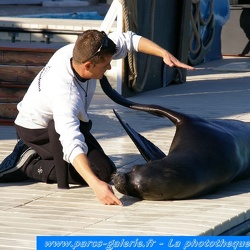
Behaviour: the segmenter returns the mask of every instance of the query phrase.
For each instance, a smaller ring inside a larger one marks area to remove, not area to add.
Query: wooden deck
[[[115,190],[116,195],[122,199],[123,207],[101,205],[89,187],[78,187],[74,186],[68,190],[59,190],[56,185],[29,182],[21,183],[0,184],[1,201],[0,248],[4,250],[22,250],[35,249],[37,235],[160,235],[201,235],[210,236],[221,235],[245,234],[249,231],[250,211],[250,178],[226,186],[214,193],[194,199],[179,201],[142,201],[132,197],[122,195]],[[250,71],[236,72],[228,69],[230,63],[236,62],[235,58],[211,62],[204,65],[205,69],[194,72],[188,72],[187,83],[180,85],[174,85],[140,94],[130,99],[140,102],[154,103],[204,117],[215,118],[232,118],[250,122],[250,109],[248,104],[250,91]],[[123,130],[111,110],[115,108],[130,125],[166,152],[170,145],[175,130],[171,123],[164,119],[153,117],[148,114],[125,109],[115,104],[99,91],[94,98],[90,111],[91,118],[94,122],[93,132],[107,153],[115,161],[119,171],[125,171],[136,163],[144,162],[142,158],[133,144]],[[4,159],[12,150],[16,142],[15,129],[11,126],[0,126],[0,161]],[[249,63],[248,59],[241,59],[245,63]]]

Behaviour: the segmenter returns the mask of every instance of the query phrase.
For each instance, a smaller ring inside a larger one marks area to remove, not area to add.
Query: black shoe
[[[23,166],[27,160],[28,160],[35,154],[36,154],[35,150],[32,149],[23,143],[22,140],[19,140],[14,149],[12,153],[4,159],[0,165],[0,177],[2,177],[4,175],[15,171]]]

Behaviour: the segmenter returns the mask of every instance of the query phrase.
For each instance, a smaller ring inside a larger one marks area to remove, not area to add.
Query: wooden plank
[[[0,103],[7,103],[16,102],[14,103],[21,101],[27,90],[28,86],[27,84],[26,88],[14,87],[1,87],[0,85]]]
[[[14,124],[14,119],[4,119],[0,118],[0,126],[13,126]]]
[[[3,51],[7,51],[5,50],[12,51],[23,51],[38,52],[49,53],[53,53],[60,48],[66,44],[57,43],[52,44],[48,44],[42,43],[38,44],[27,42],[9,43],[5,43],[2,41],[0,41],[0,50]]]
[[[44,66],[22,66],[4,65],[0,65],[0,82],[9,82],[15,84],[30,84],[39,72],[43,67]]]
[[[1,119],[5,119],[14,120],[16,117],[18,112],[17,109],[17,103],[0,103],[0,117]]]
[[[13,88],[26,89],[28,88],[30,84],[24,84],[20,85],[18,84],[14,84],[10,82],[6,82],[2,81],[0,83],[0,88]]]
[[[0,125],[13,125],[18,112],[17,109],[17,103],[21,101],[29,86],[38,73],[45,65],[56,50],[56,48],[49,47],[45,48],[25,46],[20,47],[15,45],[7,47],[0,46]]]
[[[0,48],[0,53],[1,55],[0,60],[0,64],[17,65],[23,65],[44,66],[49,60],[53,54],[52,52],[42,52],[24,51],[20,51],[2,50],[2,52]]]

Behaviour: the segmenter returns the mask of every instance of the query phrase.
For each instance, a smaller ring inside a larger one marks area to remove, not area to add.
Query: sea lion
[[[144,111],[155,115],[165,117],[174,123],[176,130],[168,155],[166,155],[152,143],[132,129],[128,124],[124,123],[119,115],[114,111],[118,119],[137,147],[147,163],[134,166],[130,172],[123,174],[117,173],[113,179],[115,188],[123,194],[149,200],[169,200],[193,198],[202,195],[207,194],[233,181],[242,178],[250,177],[250,128],[248,124],[238,120],[220,119],[211,119],[207,120],[194,115],[183,114],[161,106],[141,104],[130,101],[118,94],[110,85],[106,77],[103,77],[100,82],[105,93],[115,102],[119,104],[132,109]]]

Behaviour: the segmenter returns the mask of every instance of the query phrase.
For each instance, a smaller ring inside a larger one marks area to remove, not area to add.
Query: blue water
[[[98,12],[73,12],[75,13],[70,13],[60,14],[62,13],[56,14],[42,14],[26,15],[22,15],[18,17],[31,18],[45,18],[62,19],[70,19],[87,20],[103,20],[104,18],[104,17],[99,15]]]

